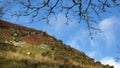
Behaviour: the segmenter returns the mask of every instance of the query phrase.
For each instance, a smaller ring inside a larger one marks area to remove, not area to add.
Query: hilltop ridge
[[[47,33],[40,30],[32,29],[34,28],[29,28],[22,26],[11,23],[6,21],[0,20],[0,64],[1,68],[115,68],[112,66],[106,65],[102,65],[99,61],[95,62],[94,59],[93,59],[89,57],[84,53],[77,50],[71,47],[69,46],[71,45],[66,45],[60,40],[55,39],[54,37],[47,34]]]

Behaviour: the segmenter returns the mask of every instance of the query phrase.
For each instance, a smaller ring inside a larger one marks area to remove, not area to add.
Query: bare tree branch
[[[67,24],[69,24],[69,22],[73,20],[72,17],[74,17],[78,19],[78,22],[82,22],[82,21],[86,22],[90,35],[92,35],[92,31],[90,30],[98,30],[99,29],[94,27],[94,29],[93,29],[93,25],[92,27],[91,23],[96,23],[96,21],[93,16],[93,14],[97,16],[99,17],[97,18],[100,18],[100,14],[104,12],[105,12],[109,11],[107,10],[108,8],[119,7],[120,5],[120,0],[4,0],[6,1],[1,1],[0,4],[4,3],[10,5],[15,5],[11,7],[9,7],[9,11],[7,11],[8,12],[12,12],[12,14],[10,15],[19,17],[22,16],[30,16],[32,21],[32,22],[37,20],[35,19],[38,18],[40,19],[38,20],[43,20],[47,22],[45,23],[49,23],[50,17],[53,16],[56,18],[57,18],[57,14],[60,13],[66,14],[65,15],[67,20],[66,21]],[[0,5],[0,14],[2,14],[2,11],[5,15],[6,11],[3,11],[6,10],[6,8],[2,8],[1,10],[2,5]],[[15,10],[17,11],[15,11],[11,9],[16,8],[16,6],[21,9]],[[71,14],[72,12],[74,15],[74,16]],[[8,7],[7,5],[6,7]]]

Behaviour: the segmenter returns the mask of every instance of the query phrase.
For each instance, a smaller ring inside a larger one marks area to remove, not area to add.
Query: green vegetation
[[[44,32],[43,33],[44,35],[40,35],[37,33],[42,33],[42,32],[43,31],[38,31],[31,29],[25,28],[22,31],[23,27],[17,26],[16,24],[16,28],[11,27],[6,27],[10,29],[1,28],[0,31],[0,68],[114,68],[111,66],[107,65],[103,65],[99,62],[94,62],[94,59],[90,58],[84,54],[85,53],[79,51],[64,44],[63,44],[61,40],[56,40],[55,38],[48,35]],[[15,32],[17,32],[17,35],[19,36],[15,36],[11,35]],[[15,29],[14,28],[18,30],[16,31],[12,31]],[[24,35],[22,34],[25,33]],[[29,37],[28,35],[29,33]],[[32,32],[34,33],[31,33]]]

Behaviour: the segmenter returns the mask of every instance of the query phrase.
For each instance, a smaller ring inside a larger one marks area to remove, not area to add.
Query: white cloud
[[[118,18],[114,17],[109,17],[111,18],[107,18],[101,21],[98,25],[98,27],[104,32],[102,34],[98,34],[96,38],[95,36],[95,40],[90,40],[88,36],[87,30],[80,28],[74,35],[74,37],[73,35],[71,40],[70,38],[67,42],[68,44],[73,45],[73,47],[77,48],[78,49],[84,49],[82,48],[78,48],[78,46],[81,47],[87,47],[87,46],[91,45],[91,49],[98,51],[96,52],[101,52],[98,50],[102,50],[99,48],[104,46],[105,47],[110,47],[114,45],[112,44],[117,45],[115,44],[117,39],[116,36],[115,32],[113,31],[116,31],[115,27],[120,27],[120,26],[116,26],[120,23],[119,22]],[[91,57],[90,53],[89,54]],[[87,44],[88,42],[88,45]],[[95,52],[94,53],[95,55]]]
[[[111,57],[106,57],[100,60],[102,64],[108,65],[106,64],[108,64],[112,66],[114,66],[114,68],[120,68],[120,63],[115,61],[116,60]]]
[[[103,39],[106,44],[106,45],[110,46],[108,45],[112,45],[116,42],[116,38],[115,33],[116,29],[114,28],[118,27],[119,22],[118,18],[114,17],[110,17],[110,18],[105,19],[101,21],[99,25],[98,24],[99,28],[103,31],[103,34],[100,36],[102,41]]]
[[[114,17],[109,17],[111,18],[107,18],[101,21],[99,25],[101,29],[106,30],[114,28],[112,27],[119,21]]]

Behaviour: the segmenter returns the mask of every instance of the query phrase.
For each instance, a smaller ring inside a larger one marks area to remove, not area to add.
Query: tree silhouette
[[[103,12],[107,12],[109,8],[119,7],[120,5],[120,0],[1,0],[0,5],[0,14],[1,18],[5,13],[10,13],[11,16],[18,16],[16,17],[25,16],[30,16],[33,23],[33,21],[39,21],[43,20],[47,22],[45,23],[49,23],[50,17],[53,16],[57,19],[57,14],[60,13],[64,14],[66,18],[66,22],[64,23],[69,24],[69,22],[73,20],[73,17],[77,19],[79,24],[82,21],[84,21],[87,25],[90,35],[92,34],[91,29],[95,30],[99,30],[99,28],[96,28],[91,25],[95,23],[96,23],[96,19],[95,21],[96,15],[98,19]]]

